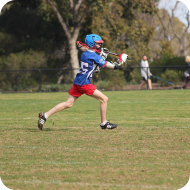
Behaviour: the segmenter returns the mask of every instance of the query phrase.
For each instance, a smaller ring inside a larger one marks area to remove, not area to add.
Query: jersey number
[[[89,70],[85,68],[88,68],[88,63],[84,62],[81,62],[81,67],[78,73],[83,74],[87,73],[88,71]]]

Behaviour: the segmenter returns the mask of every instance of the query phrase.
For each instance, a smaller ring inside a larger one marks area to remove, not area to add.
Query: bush
[[[42,85],[42,86],[41,90],[45,92],[54,92],[57,91],[55,92],[64,91],[69,91],[73,84],[74,83],[69,83],[71,84],[50,84]]]
[[[176,85],[177,85],[181,82],[181,78],[180,80],[182,73],[183,72],[179,71],[171,70],[168,69],[165,71],[166,72],[161,74],[161,78],[167,81],[174,83]],[[169,86],[171,85],[163,81],[159,80],[159,82],[162,84],[160,85]]]
[[[109,82],[108,87],[109,90],[118,90],[122,89],[125,85],[126,81],[125,80],[124,71],[116,70],[114,70],[109,78]]]
[[[134,69],[130,74],[131,81],[130,82],[134,84],[138,84],[141,83],[142,80],[141,71],[140,69]]]
[[[171,69],[177,72],[177,73],[179,72],[183,72],[184,74],[185,68],[185,60],[184,56],[180,57],[174,56],[165,55],[163,58],[156,61],[150,63],[150,66],[175,66]],[[157,76],[160,76],[161,78],[161,74],[164,74],[166,72],[167,68],[166,67],[164,68],[151,68],[151,73]],[[184,79],[184,75],[179,73],[182,81],[183,77]],[[176,66],[182,66],[180,67],[174,67]]]
[[[116,90],[121,89],[125,86],[126,80],[125,81],[124,71],[120,70],[101,69],[100,73],[99,73],[93,77],[94,82],[95,80],[95,86],[96,84],[98,88],[108,90]]]
[[[42,67],[46,65],[47,60],[45,56],[45,53],[41,52],[37,52],[30,50],[32,51],[26,52],[12,53],[8,56],[1,56],[0,59],[0,69],[3,70],[10,70],[29,69],[36,69]],[[38,82],[35,81],[40,79],[39,78],[39,74],[36,75],[36,72],[24,71],[18,71],[16,72],[1,72],[0,77],[0,88],[4,90],[15,89],[15,90],[26,89],[26,87],[31,86],[36,86]]]
[[[184,66],[185,64],[185,58],[184,56],[180,57],[168,55],[163,56],[161,59],[159,59],[150,63],[150,66],[177,66],[181,65]]]
[[[95,83],[95,85],[98,89],[103,90],[107,90],[108,88],[109,82],[107,81],[99,80],[99,81]]]

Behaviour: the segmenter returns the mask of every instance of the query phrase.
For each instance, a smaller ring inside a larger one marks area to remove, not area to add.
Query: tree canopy
[[[188,41],[189,37],[188,28],[184,28],[184,35],[180,36],[181,31],[184,26],[174,15],[168,14],[166,10],[158,10],[157,5],[158,1],[152,0],[105,0],[103,1],[95,0],[18,0],[9,3],[4,6],[0,19],[0,55],[4,63],[0,63],[0,68],[12,69],[8,61],[5,57],[9,56],[14,57],[13,54],[22,56],[27,55],[26,57],[36,55],[30,52],[38,52],[38,57],[41,52],[43,59],[42,64],[36,64],[35,68],[76,68],[73,78],[76,73],[79,66],[79,60],[81,52],[78,52],[76,45],[76,39],[84,42],[86,34],[95,33],[101,36],[105,42],[104,46],[111,51],[119,54],[123,52],[129,54],[132,59],[128,64],[135,66],[139,66],[139,61],[144,53],[154,60],[161,58],[164,54],[171,55],[183,55],[189,46]],[[115,60],[115,57],[109,56],[108,60]],[[63,76],[60,71],[57,81]],[[186,35],[186,46],[183,44]],[[17,64],[22,66],[24,69],[24,64]],[[178,46],[178,53],[175,47]],[[43,58],[45,54],[46,59]]]

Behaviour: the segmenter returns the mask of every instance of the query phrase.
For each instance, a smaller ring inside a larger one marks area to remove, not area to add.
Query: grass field
[[[38,112],[47,111],[57,104],[66,100],[69,93],[52,93],[0,94],[0,176],[4,184],[11,189],[18,190],[43,190],[96,189],[112,189],[143,190],[147,189],[156,190],[164,189],[175,190],[182,188],[187,183],[190,173],[190,90],[176,90],[148,91],[144,91],[122,91],[104,92],[109,98],[107,114],[107,119],[111,122],[119,124],[118,128],[111,130],[101,130],[99,126],[100,121],[99,106],[98,101],[84,95],[78,99],[72,108],[58,113],[49,118],[44,127],[43,132],[37,129]]]

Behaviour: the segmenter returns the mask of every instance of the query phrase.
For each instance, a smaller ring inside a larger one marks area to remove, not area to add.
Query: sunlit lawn
[[[150,189],[166,189],[175,190],[183,187],[187,183],[190,173],[190,90],[178,90],[146,91],[116,91],[104,92],[109,98],[107,114],[107,120],[118,124],[118,128],[111,130],[101,130],[99,126],[100,121],[99,106],[99,102],[85,95],[78,99],[72,108],[63,111],[51,116],[45,124],[43,132],[37,129],[38,112],[47,111],[57,104],[66,100],[69,93],[46,93],[0,94],[0,176],[5,185],[10,188],[15,190],[19,189],[28,190],[49,189],[53,190],[72,189],[125,189],[129,190]]]

